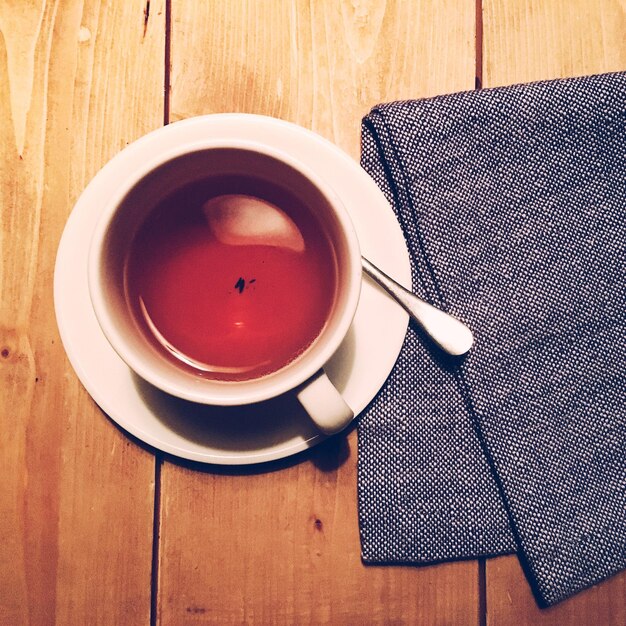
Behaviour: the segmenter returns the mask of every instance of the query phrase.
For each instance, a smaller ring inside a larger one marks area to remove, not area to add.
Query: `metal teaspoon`
[[[434,307],[421,299],[388,276],[362,256],[363,270],[395,299],[420,326],[433,341],[437,345],[447,353],[456,356],[464,355],[472,347],[474,339],[471,331],[464,323],[445,312]]]

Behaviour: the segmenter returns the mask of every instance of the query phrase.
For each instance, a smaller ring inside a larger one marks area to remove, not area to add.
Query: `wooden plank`
[[[0,151],[0,294],[0,433],[0,472],[2,479],[0,507],[0,624],[29,624],[146,623],[149,619],[154,477],[154,455],[132,442],[106,419],[79,383],[62,349],[53,311],[52,286],[56,250],[65,221],[78,195],[97,170],[126,143],[163,123],[163,58],[165,26],[163,0],[152,0],[147,26],[144,19],[145,2],[120,0],[113,2],[67,0],[52,2],[30,0],[22,2],[0,2]]]
[[[524,626],[561,626],[567,624],[596,624],[604,626],[618,626],[626,624],[626,572],[621,573],[550,608],[539,608],[516,556],[507,556],[487,561],[487,623],[496,626]]]
[[[160,623],[334,623],[474,623],[478,621],[478,568],[474,561],[423,568],[399,567],[366,567],[361,563],[356,504],[356,434],[325,445],[303,457],[251,471],[228,471],[164,461],[161,476],[161,499],[158,616]],[[474,5],[463,1],[386,2],[201,2],[177,0],[172,6],[172,74],[171,113],[174,120],[200,114],[229,111],[261,113],[289,120],[318,131],[358,159],[361,117],[377,102],[415,97],[474,87]]]
[[[483,0],[483,32],[484,86],[489,87],[538,80],[623,70],[626,66],[626,14],[623,3],[618,0],[591,2],[584,0],[535,1],[531,0]],[[550,609],[538,609],[516,556],[488,560],[486,568],[486,599],[488,623],[493,624],[620,624],[626,623],[626,571]]]
[[[327,137],[356,158],[360,155],[360,120],[374,104],[395,99],[410,99],[474,87],[474,8],[459,0],[415,2],[348,1],[296,2],[217,2],[199,3],[183,0],[173,4],[171,120],[202,114],[235,111],[270,115],[303,125]]]
[[[623,70],[626,66],[626,13],[623,2],[619,0],[605,0],[598,2],[583,0],[483,0],[483,57],[484,67],[483,86],[493,86]]]

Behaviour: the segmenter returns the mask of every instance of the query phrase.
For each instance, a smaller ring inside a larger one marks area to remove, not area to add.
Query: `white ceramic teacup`
[[[92,236],[88,265],[89,289],[93,308],[104,335],[123,361],[140,377],[169,394],[194,402],[213,405],[232,406],[261,402],[292,390],[321,432],[331,434],[342,430],[353,418],[353,412],[325,374],[323,368],[346,336],[358,304],[362,278],[361,257],[356,233],[348,215],[340,200],[330,187],[313,171],[288,154],[258,142],[234,140],[230,141],[203,140],[180,145],[174,150],[160,154],[151,164],[140,163],[120,185],[105,208]],[[237,176],[253,176],[279,186],[295,196],[314,213],[332,242],[337,270],[335,302],[319,335],[296,359],[274,372],[249,380],[227,381],[206,378],[177,365],[155,348],[138,326],[128,304],[125,282],[125,265],[134,237],[146,218],[161,201],[175,190],[207,177],[220,175]]]

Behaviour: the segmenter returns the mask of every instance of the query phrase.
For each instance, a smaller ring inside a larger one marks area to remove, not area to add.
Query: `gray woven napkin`
[[[363,561],[370,563],[423,563],[517,551],[540,605],[554,604],[626,566],[626,75],[622,73],[490,89],[378,106],[362,121],[362,164],[386,194],[405,233],[411,259],[414,291],[467,322],[475,333],[476,345],[464,360],[444,359],[412,325],[390,379],[359,420],[358,496]]]

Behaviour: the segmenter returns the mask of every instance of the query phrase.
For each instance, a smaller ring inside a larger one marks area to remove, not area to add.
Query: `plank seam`
[[[476,0],[475,39],[475,89],[482,89],[483,79],[483,0]]]
[[[165,0],[165,34],[164,57],[164,92],[163,121],[164,125],[168,125],[170,121],[171,70],[171,19],[172,11],[171,0]]]
[[[152,533],[152,556],[151,579],[150,623],[151,626],[156,626],[157,622],[158,608],[159,575],[160,541],[161,484],[161,471],[163,460],[161,453],[155,451],[154,488],[153,526]]]

